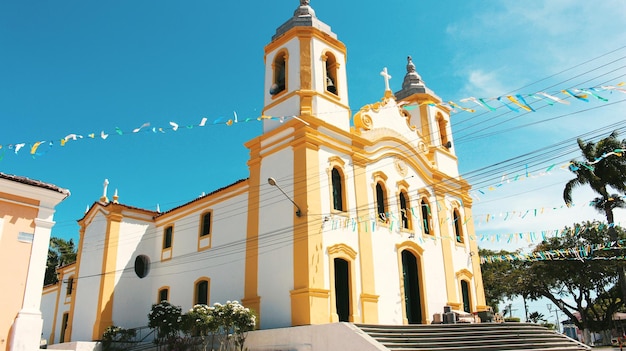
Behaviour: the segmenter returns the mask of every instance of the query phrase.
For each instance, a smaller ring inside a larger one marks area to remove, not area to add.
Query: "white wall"
[[[90,225],[86,228],[81,246],[81,261],[79,265],[78,279],[75,282],[76,296],[71,336],[73,340],[92,340],[93,329],[96,319],[103,259],[103,250],[106,228],[106,217],[100,212],[96,212]]]

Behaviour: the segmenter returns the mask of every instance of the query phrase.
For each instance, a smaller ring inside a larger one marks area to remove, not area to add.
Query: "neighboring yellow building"
[[[40,307],[50,234],[56,205],[69,196],[69,191],[52,185],[22,177],[0,173],[0,275],[3,287],[0,302],[0,350],[20,351],[25,350],[31,351],[39,348],[41,337],[43,321]]]
[[[151,305],[164,299],[186,310],[194,305],[238,300],[258,313],[261,329],[345,322],[380,324],[427,324],[448,305],[454,310],[473,312],[487,310],[473,225],[468,183],[459,175],[448,110],[437,103],[442,100],[424,84],[409,57],[402,89],[393,94],[386,69],[371,79],[380,86],[381,100],[363,107],[353,116],[349,103],[346,64],[347,49],[330,27],[319,20],[307,1],[301,1],[292,18],[279,27],[265,50],[265,80],[262,134],[244,144],[250,150],[249,177],[163,213],[120,204],[116,193],[111,202],[106,193],[79,219],[80,233],[77,262],[61,274],[74,277],[71,294],[60,286],[44,291],[53,315],[47,316],[44,335],[55,341],[96,341],[110,324],[130,328],[145,326]]]

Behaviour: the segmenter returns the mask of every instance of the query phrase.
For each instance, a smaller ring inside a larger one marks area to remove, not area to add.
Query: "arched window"
[[[436,118],[437,118],[437,122],[440,136],[441,145],[447,148],[449,148],[452,146],[449,143],[447,132],[447,122],[441,114],[438,114]]]
[[[462,227],[461,218],[459,212],[457,208],[453,208],[453,219],[454,231],[457,244],[458,243],[463,243],[464,241]]]
[[[405,190],[402,190],[399,195],[400,209],[400,213],[402,228],[407,229],[411,229],[411,217],[409,211],[410,211],[409,200],[408,196]]]
[[[286,90],[287,76],[287,60],[288,56],[286,51],[282,51],[276,54],[273,64],[273,83],[270,88],[270,95],[276,95]]]
[[[331,172],[332,189],[333,203],[333,208],[338,211],[344,211],[344,206],[343,179],[342,175],[338,169],[334,167]]]
[[[423,198],[420,203],[421,213],[422,222],[424,233],[430,235],[432,230],[431,225],[431,210],[429,204],[427,200]]]
[[[201,280],[197,281],[195,285],[195,294],[194,305],[201,304],[207,305],[208,303],[209,291],[209,282],[206,278]]]
[[[387,221],[387,213],[386,202],[385,189],[384,185],[380,182],[379,181],[376,185],[376,198],[377,212],[379,220],[385,222]]]
[[[337,78],[338,64],[334,55],[330,52],[326,52],[323,57],[323,59],[325,62],[325,90],[333,94],[338,95],[337,82],[338,84]]]

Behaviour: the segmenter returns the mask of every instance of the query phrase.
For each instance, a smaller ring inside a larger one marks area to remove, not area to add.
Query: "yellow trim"
[[[212,247],[213,227],[213,222],[214,218],[213,209],[202,212],[200,216],[200,222],[198,235],[197,240],[197,247],[198,251],[206,250]],[[204,218],[207,214],[210,214],[209,233],[204,235],[203,234]],[[207,241],[208,238],[208,244],[202,246],[202,241]]]
[[[363,323],[370,323],[374,324],[378,323],[378,295],[376,294],[374,260],[373,255],[372,232],[366,229],[367,223],[358,222],[358,241],[360,257],[359,262],[360,266],[361,294],[361,315]],[[367,185],[368,181],[366,175],[365,161],[357,155],[352,156],[356,207],[357,218],[370,218],[370,208],[367,190]]]
[[[319,39],[343,55],[347,60],[347,51],[345,45],[340,41],[332,37],[318,29],[313,27],[302,27],[298,26],[291,29],[272,42],[265,46],[264,51],[266,55],[284,45],[292,39],[296,37],[308,36],[309,37]]]
[[[211,299],[210,300],[211,290],[211,279],[205,276],[203,276],[194,281],[193,288],[194,291],[193,296],[192,306],[196,305],[197,304],[198,296],[198,284],[201,282],[206,281],[207,283],[207,305],[210,305]]]
[[[112,212],[107,216],[107,226],[103,251],[102,269],[96,313],[96,320],[94,324],[92,338],[94,340],[99,340],[108,326],[113,325],[113,304],[115,289],[115,281],[117,265],[117,253],[120,236],[120,225],[123,218],[120,207],[115,206],[110,210],[120,210],[116,213]]]
[[[260,166],[261,159],[260,154],[260,138],[257,138],[252,141],[245,144],[250,150],[250,160],[248,163],[250,176],[249,180],[250,184],[247,203],[247,223],[246,244],[245,267],[244,297],[241,303],[255,312],[257,319],[257,324],[256,328],[260,328],[262,322],[261,315],[261,300],[258,294],[258,259],[259,251],[258,244],[259,222],[259,213],[261,173]]]
[[[438,206],[438,211],[437,215],[440,222],[438,226],[441,240],[442,255],[444,271],[444,277],[446,284],[446,290],[447,304],[453,306],[458,300],[457,291],[454,282],[454,269],[452,247],[456,241],[450,236],[448,223],[441,223],[448,215],[448,209],[445,204],[445,197],[439,193],[439,189],[437,189],[435,195]],[[435,179],[434,181],[439,181]]]
[[[300,85],[299,89],[300,101],[300,116],[311,116],[313,112],[312,99],[315,92],[312,89],[312,79],[313,75],[312,60],[312,49],[311,36],[307,35],[300,35],[298,39],[300,43]]]
[[[396,248],[398,264],[398,271],[401,307],[402,311],[403,324],[408,324],[408,318],[406,314],[406,301],[403,274],[402,253],[405,249],[415,256],[418,270],[418,281],[420,289],[419,290],[421,306],[420,305],[422,319],[421,323],[426,324],[430,323],[427,297],[426,290],[425,279],[424,256],[423,258],[424,249],[415,242],[413,241],[406,241],[396,244]]]
[[[171,291],[170,286],[162,286],[162,287],[158,289],[157,294],[156,304],[162,302],[160,298],[161,294],[162,291],[167,290],[167,300],[165,301],[169,301],[170,299],[170,295]]]
[[[469,240],[471,265],[473,273],[473,289],[475,290],[476,296],[475,302],[477,311],[486,311],[490,308],[486,304],[483,281],[478,253],[478,247],[477,240]],[[467,233],[474,233],[474,223],[472,219],[466,222]],[[472,218],[472,211],[470,206],[465,206],[464,210],[465,214],[468,218]]]
[[[321,194],[319,190],[319,146],[309,137],[308,130],[305,125],[299,125],[293,136],[293,179],[298,179],[298,186],[294,188],[294,202],[300,205],[302,216],[298,217],[293,213],[294,230],[293,235],[293,258],[294,262],[293,275],[293,289],[291,293],[291,315],[292,325],[302,325],[327,323],[329,319],[328,294],[324,286],[324,270],[310,263],[319,260],[319,249],[323,247],[322,235],[318,235],[319,229],[319,223],[308,219],[308,213],[322,213]]]
[[[336,292],[334,283],[335,279],[335,270],[334,259],[338,258],[346,261],[349,266],[349,293],[350,297],[349,316],[349,321],[355,323],[362,323],[360,316],[358,315],[356,286],[356,260],[357,252],[346,244],[340,243],[329,247],[327,249],[329,261],[329,275],[331,284],[330,291],[330,322],[338,322],[339,319],[336,307]]]

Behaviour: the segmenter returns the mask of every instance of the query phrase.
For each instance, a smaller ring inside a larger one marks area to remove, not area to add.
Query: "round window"
[[[136,274],[139,278],[143,278],[147,276],[149,272],[150,264],[150,260],[148,256],[144,255],[138,255],[135,260],[134,269]]]

